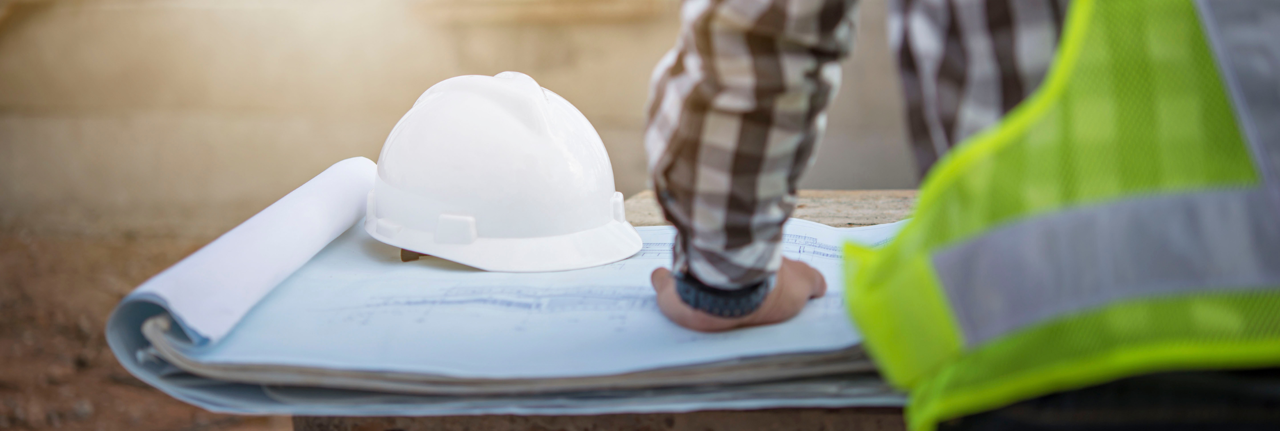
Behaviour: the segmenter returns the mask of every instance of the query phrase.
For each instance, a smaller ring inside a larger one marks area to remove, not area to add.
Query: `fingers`
[[[658,268],[651,273],[651,282],[656,294],[657,304],[661,312],[674,322],[683,326],[685,321],[688,320],[687,312],[680,307],[683,303],[675,292],[674,280],[670,271],[665,268]],[[692,308],[686,305],[682,308]]]
[[[807,293],[809,298],[817,298],[825,295],[827,288],[826,280],[820,272],[803,262],[789,259],[784,257],[783,262],[778,272],[777,281],[779,285],[797,285],[802,288]]]
[[[815,280],[810,298],[818,298],[824,296],[827,290],[827,283],[823,275],[815,269],[806,264],[800,263],[803,265],[811,272]]]
[[[669,269],[659,267],[651,273],[651,283],[656,292],[660,293],[664,290],[669,289],[674,289],[674,280]]]

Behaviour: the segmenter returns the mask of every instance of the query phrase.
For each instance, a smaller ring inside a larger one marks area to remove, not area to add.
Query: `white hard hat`
[[[586,118],[565,99],[539,86],[530,76],[515,72],[504,72],[494,76],[462,76],[444,80],[428,89],[394,127],[379,156],[376,184],[369,196],[365,230],[382,243],[491,271],[529,272],[571,270],[606,264],[625,259],[640,250],[643,241],[625,218],[622,194],[616,191],[610,162],[602,140]]]

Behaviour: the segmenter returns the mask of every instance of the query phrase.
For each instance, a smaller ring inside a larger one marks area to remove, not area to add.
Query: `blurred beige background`
[[[368,2],[312,0],[179,0],[1,1],[5,12],[0,21],[0,227],[33,232],[85,235],[216,235],[244,220],[336,161],[357,155],[375,159],[389,130],[420,93],[434,83],[454,75],[523,71],[575,104],[599,130],[611,155],[618,189],[629,196],[647,187],[642,135],[648,77],[655,62],[672,44],[678,31],[678,4],[669,0],[393,0]],[[862,4],[855,56],[845,63],[844,86],[831,111],[830,128],[818,151],[818,162],[801,184],[805,188],[836,189],[912,188],[916,178],[904,141],[898,81],[885,41],[884,0],[867,0]]]

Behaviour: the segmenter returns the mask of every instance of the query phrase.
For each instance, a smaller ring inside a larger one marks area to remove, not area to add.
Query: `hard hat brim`
[[[404,228],[391,237],[378,231],[376,217],[371,213],[364,221],[365,230],[374,238],[383,243],[408,250],[437,257],[488,271],[509,272],[545,272],[581,269],[614,263],[632,256],[642,248],[643,243],[638,233],[630,223],[613,220],[602,226],[565,235],[527,238],[477,238],[469,244],[443,244],[436,242],[433,233]]]

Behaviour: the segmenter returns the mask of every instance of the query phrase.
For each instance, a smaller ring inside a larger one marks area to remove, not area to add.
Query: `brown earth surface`
[[[130,375],[116,360],[107,347],[103,331],[109,313],[122,297],[143,281],[198,249],[213,238],[147,237],[83,237],[38,235],[19,230],[0,233],[0,429],[235,431],[292,430],[289,417],[249,417],[214,414],[173,399]]]

